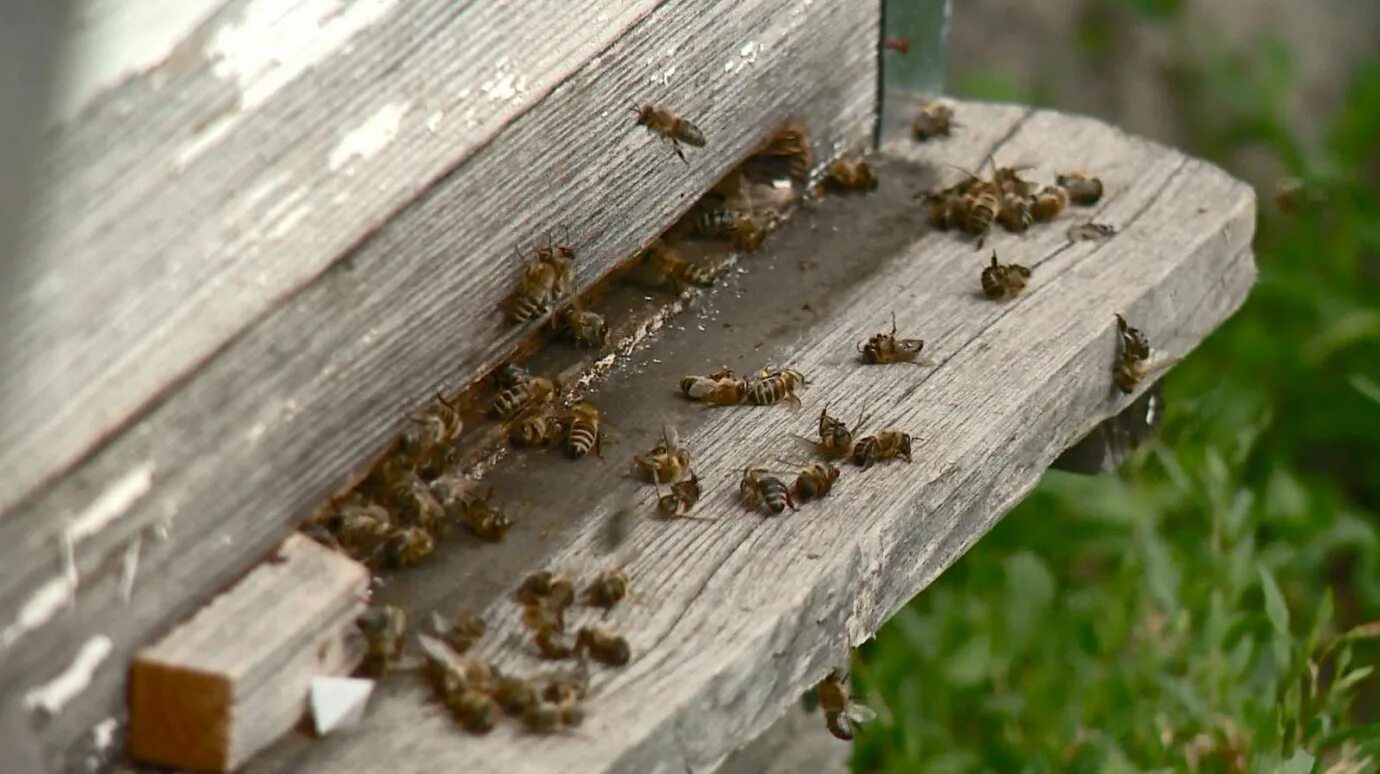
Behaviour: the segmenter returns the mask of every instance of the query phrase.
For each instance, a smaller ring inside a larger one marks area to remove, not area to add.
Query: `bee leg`
[[[798,509],[793,499],[789,490],[787,490],[785,494],[785,501],[792,511],[797,511]]]
[[[674,151],[681,160],[684,163],[688,165],[688,161],[685,156],[679,142],[676,138],[672,137],[671,142]]]

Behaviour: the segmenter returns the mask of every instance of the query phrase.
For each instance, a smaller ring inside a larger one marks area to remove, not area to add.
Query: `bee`
[[[518,603],[529,604],[544,601],[550,601],[558,608],[562,610],[573,602],[575,597],[574,584],[563,574],[545,570],[533,573],[525,578],[514,594],[514,598]]]
[[[460,504],[461,515],[459,520],[478,537],[488,542],[500,542],[512,525],[512,521],[503,511],[492,504],[494,490],[491,486],[482,498],[477,495],[467,496]]]
[[[918,141],[925,141],[938,136],[949,136],[951,127],[957,125],[953,120],[955,114],[951,106],[938,101],[923,102],[912,126],[913,137]]]
[[[903,55],[909,53],[910,42],[908,37],[900,36],[890,36],[885,38],[884,43],[884,48],[893,50]]]
[[[876,462],[901,457],[908,463],[912,461],[912,438],[908,433],[895,429],[887,429],[873,435],[860,438],[854,445],[852,458],[854,463],[866,469]]]
[[[1072,172],[1065,174],[1061,174],[1056,177],[1056,184],[1067,191],[1071,202],[1075,205],[1082,206],[1088,206],[1095,205],[1103,195],[1103,184],[1099,178],[1080,172]]]
[[[540,377],[532,377],[504,389],[495,397],[492,408],[493,414],[501,419],[511,419],[529,406],[545,402],[553,398],[557,391],[558,386],[553,380]]]
[[[1011,195],[1023,199],[1031,197],[1035,191],[1035,184],[1022,178],[1019,173],[1029,167],[995,167],[995,161],[992,161],[993,171],[993,181],[1002,194]]]
[[[836,188],[847,191],[868,191],[875,190],[878,186],[878,180],[867,161],[861,158],[841,158],[834,161],[830,166],[828,172],[828,179]]]
[[[634,455],[633,460],[635,468],[640,471],[654,483],[664,483],[678,481],[691,464],[691,455],[687,450],[679,446],[677,433],[673,427],[664,427],[662,440],[649,451],[646,456]]]
[[[494,375],[499,390],[502,391],[531,381],[532,376],[528,370],[522,366],[514,363],[505,363],[497,368]]]
[[[335,532],[340,545],[347,555],[358,560],[372,557],[385,542],[393,530],[389,511],[382,506],[357,497],[353,497],[338,507]]]
[[[433,554],[435,550],[435,537],[424,528],[408,526],[395,531],[388,540],[388,558],[392,566],[400,568],[412,566],[421,562]]]
[[[407,623],[406,613],[399,608],[389,605],[382,605],[369,608],[356,619],[356,625],[366,639],[366,655],[361,669],[367,674],[375,676],[381,675],[396,663],[402,652]]]
[[[951,193],[935,193],[926,196],[926,201],[929,206],[929,213],[928,220],[931,226],[945,231],[955,228],[960,228],[967,220],[971,202],[968,197]]]
[[[576,654],[577,649],[571,645],[568,638],[553,623],[543,623],[532,626],[533,640],[541,657],[548,660],[561,660],[570,658]],[[538,607],[544,606],[538,605],[527,608]]]
[[[862,355],[863,362],[867,364],[911,363],[923,365],[919,360],[925,342],[920,339],[896,339],[897,326],[894,311],[891,316],[892,326],[889,333],[879,333],[872,335],[866,343],[858,343],[857,348]]]
[[[748,396],[750,386],[748,380],[733,377],[730,370],[727,376],[685,376],[680,383],[681,390],[687,397],[711,405],[724,406],[741,404]]]
[[[808,181],[812,160],[806,128],[802,122],[791,122],[776,130],[759,149],[740,166],[743,178],[749,181],[770,183],[785,177],[803,185]]]
[[[854,738],[854,728],[877,717],[871,709],[853,700],[845,684],[845,678],[835,670],[818,685],[819,705],[824,714],[828,730],[837,738],[847,741]]]
[[[522,721],[529,732],[536,733],[549,733],[563,727],[572,727],[580,725],[584,718],[584,710],[577,704],[556,705],[544,702],[538,702],[527,709],[522,716]]]
[[[574,251],[565,245],[553,246],[548,245],[537,249],[532,257],[525,262],[516,287],[504,301],[502,305],[512,322],[523,322],[535,319],[550,311],[553,303],[570,295],[574,286]]]
[[[685,478],[672,484],[669,494],[661,495],[658,484],[658,499],[657,508],[659,513],[664,517],[671,518],[687,516],[689,512],[697,503],[701,495],[701,487],[697,476],[693,470],[689,470]]]
[[[750,402],[755,405],[772,405],[787,399],[797,405],[801,402],[796,394],[797,389],[809,384],[801,373],[794,369],[773,370],[765,369],[748,385],[747,395]]]
[[[681,148],[682,142],[693,147],[704,147],[706,143],[705,137],[699,128],[689,121],[667,110],[650,104],[632,108],[637,114],[636,125],[645,127],[650,131],[670,141],[675,152],[682,161],[688,163]]]
[[[1019,295],[1025,288],[1031,273],[1030,269],[1018,264],[999,264],[996,251],[992,252],[990,265],[982,270],[981,283],[984,294],[990,299],[999,301],[1012,299]]]
[[[1112,225],[1091,222],[1072,225],[1067,231],[1068,241],[1095,240],[1108,238],[1116,234],[1116,229]]]
[[[700,287],[712,287],[716,279],[716,273],[713,269],[692,263],[683,258],[679,252],[661,240],[657,240],[642,254],[642,276],[646,284],[659,288],[671,284],[678,293],[691,286]]]
[[[756,217],[749,216],[739,218],[732,233],[732,242],[735,249],[742,252],[751,253],[759,249],[764,242],[768,233],[768,228],[758,221]]]
[[[589,675],[587,662],[582,661],[578,669],[559,672],[549,675],[541,692],[541,698],[550,703],[558,705],[569,704],[583,699],[588,695],[589,685]]]
[[[499,709],[498,703],[489,695],[478,690],[466,688],[445,694],[444,701],[446,706],[455,718],[466,730],[476,734],[488,734],[495,726]]]
[[[1052,220],[1062,213],[1067,207],[1069,203],[1069,196],[1067,191],[1061,187],[1055,186],[1045,186],[1035,197],[1031,209],[1031,214],[1036,222],[1047,222]]]
[[[391,493],[400,517],[410,525],[420,527],[431,532],[436,532],[445,521],[447,513],[445,508],[430,486],[415,473],[408,471],[400,476],[394,483]]]
[[[582,402],[575,405],[570,411],[570,419],[565,444],[566,455],[575,460],[585,456],[592,450],[597,456],[601,456],[600,412],[592,403]]]
[[[487,626],[482,616],[471,611],[462,611],[449,618],[433,610],[431,618],[433,629],[440,639],[460,654],[464,653],[486,634]]]
[[[829,493],[840,474],[839,469],[831,463],[826,461],[817,461],[808,464],[798,475],[794,483],[793,489],[796,498],[802,502],[825,496]]]
[[[770,475],[764,468],[746,468],[740,483],[740,493],[745,498],[749,508],[765,507],[771,515],[779,515],[788,507],[793,511],[797,509],[788,487],[779,479]]]
[[[580,628],[576,638],[576,652],[580,655],[586,655],[607,666],[624,666],[630,661],[631,653],[629,644],[625,638],[593,625]]]
[[[474,690],[487,694],[492,692],[497,685],[493,669],[486,660],[478,658],[463,657],[441,640],[425,634],[419,634],[417,640],[424,656],[426,673],[436,693],[444,697],[466,690]]]
[[[982,183],[967,195],[968,199],[966,217],[961,225],[964,231],[969,234],[984,238],[1001,207],[1001,202],[994,184]]]
[[[530,708],[536,705],[539,699],[536,686],[530,681],[515,677],[497,676],[493,698],[502,710],[510,716],[520,717]]]
[[[1024,233],[1034,221],[1034,217],[1029,198],[1012,193],[1002,195],[998,220],[1007,230],[1013,233]]]
[[[831,458],[845,457],[851,452],[853,444],[853,433],[844,422],[827,415],[827,404],[821,411],[818,422],[819,442],[813,445],[819,453]]]
[[[610,568],[599,573],[584,590],[583,597],[584,605],[609,609],[625,597],[628,591],[629,577],[626,572],[619,568]]]
[[[549,447],[563,440],[569,428],[569,418],[565,413],[548,410],[531,411],[518,418],[509,433],[509,440],[516,446],[533,448],[538,447]]]
[[[419,426],[404,434],[399,451],[412,461],[413,469],[434,477],[449,463],[454,443],[463,430],[463,421],[459,407],[438,393],[436,397],[437,404],[420,415],[409,415],[408,418]]]
[[[595,312],[583,309],[575,302],[561,309],[552,319],[552,329],[578,347],[595,348],[603,346],[607,339],[608,326],[603,316]]]
[[[1121,315],[1117,313],[1116,317],[1121,349],[1114,371],[1115,381],[1119,389],[1129,395],[1150,371],[1148,363],[1151,351],[1146,337],[1139,329],[1129,326]]]

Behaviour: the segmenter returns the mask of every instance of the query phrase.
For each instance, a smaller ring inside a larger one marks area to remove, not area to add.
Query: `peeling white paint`
[[[201,130],[190,140],[178,147],[174,154],[172,165],[173,171],[180,174],[207,150],[220,141],[239,121],[238,115],[232,114],[226,116],[222,116]]]
[[[103,635],[97,635],[86,642],[66,670],[48,682],[29,691],[25,696],[25,705],[30,711],[38,710],[53,716],[89,686],[95,672],[109,656],[113,646],[112,640]]]
[[[133,469],[113,483],[70,523],[66,531],[75,543],[99,532],[128,511],[132,505],[147,494],[152,486],[155,467],[151,461],[147,461]]]
[[[100,751],[108,750],[114,742],[115,733],[118,728],[118,719],[112,716],[100,722],[92,728],[92,735],[95,748]]]
[[[390,144],[396,137],[403,117],[409,110],[409,103],[397,102],[385,105],[364,121],[353,129],[345,133],[331,152],[329,159],[329,168],[334,172],[356,158],[362,161],[367,161]]]
[[[444,111],[438,110],[428,116],[425,124],[428,131],[434,134],[437,132],[445,115]]]
[[[315,209],[310,205],[304,205],[291,210],[280,219],[266,234],[267,238],[271,240],[277,240],[282,238],[286,235],[305,217]]]
[[[67,576],[61,575],[51,579],[34,591],[24,603],[15,619],[0,632],[0,650],[7,649],[26,634],[48,623],[64,607],[72,602],[76,589]]]
[[[123,603],[127,604],[131,601],[134,583],[136,578],[143,539],[142,535],[138,535],[127,544],[122,560],[122,565],[119,586],[119,594]]]
[[[291,176],[289,172],[279,172],[251,189],[244,199],[244,205],[246,209],[254,208],[276,193],[290,180]]]

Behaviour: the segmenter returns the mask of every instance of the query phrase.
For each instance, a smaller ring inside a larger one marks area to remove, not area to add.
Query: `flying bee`
[[[920,339],[896,339],[897,326],[894,311],[891,316],[892,326],[889,333],[879,333],[872,335],[866,343],[858,343],[857,348],[862,355],[863,363],[870,364],[911,363],[919,365],[928,364],[919,360],[925,342]]]
[[[568,577],[563,574],[545,570],[533,573],[525,578],[514,594],[514,599],[523,604],[529,604],[550,599],[559,609],[564,609],[574,601],[575,595],[574,585]]]
[[[908,54],[910,47],[910,42],[908,37],[900,36],[890,36],[885,38],[884,43],[884,48],[893,50],[903,55]]]
[[[608,326],[603,316],[595,312],[583,309],[576,303],[571,303],[559,311],[552,319],[552,329],[578,347],[595,348],[603,346],[607,339]]]
[[[557,391],[557,385],[553,380],[541,377],[533,377],[503,390],[495,397],[492,408],[493,414],[503,420],[511,419],[529,406],[545,402],[553,398]]]
[[[399,608],[389,605],[370,607],[356,619],[356,625],[365,638],[366,644],[366,655],[361,669],[367,674],[374,676],[380,676],[397,662],[402,653],[407,621],[405,612]]]
[[[462,654],[468,650],[486,634],[487,626],[483,617],[472,611],[462,611],[449,618],[433,610],[431,617],[432,627],[438,637],[458,653]]]
[[[665,109],[650,104],[646,104],[639,108],[633,108],[637,115],[636,125],[645,127],[650,131],[670,141],[675,152],[682,161],[688,163],[681,148],[682,142],[693,147],[704,147],[706,143],[704,135],[693,123]]]
[[[584,604],[607,609],[613,606],[627,595],[629,583],[629,575],[620,568],[610,568],[599,573],[584,590],[583,597]]]
[[[537,688],[531,681],[520,678],[508,676],[498,676],[496,681],[493,699],[508,716],[520,717],[531,707],[536,705],[539,699]]]
[[[878,180],[867,161],[861,158],[841,158],[834,161],[830,166],[828,172],[828,181],[836,188],[846,191],[868,191],[875,190],[878,186]]]
[[[1103,184],[1099,178],[1080,172],[1069,172],[1071,173],[1057,175],[1056,184],[1067,191],[1071,202],[1075,205],[1082,206],[1088,206],[1095,205],[1101,198],[1103,194]]]
[[[389,538],[387,545],[388,558],[392,566],[400,568],[416,565],[432,555],[435,550],[435,537],[428,531],[420,527],[410,526],[395,531]]]
[[[798,475],[793,486],[795,497],[802,502],[825,496],[829,493],[840,475],[839,469],[831,463],[826,461],[814,461],[805,466]]]
[[[491,486],[483,497],[473,494],[461,501],[459,505],[461,522],[482,540],[489,542],[500,542],[513,523],[504,511],[492,504],[494,491]]]
[[[854,463],[866,469],[876,462],[901,457],[908,463],[912,461],[912,438],[908,433],[893,428],[880,431],[874,435],[861,438],[854,445],[852,458]]]
[[[1129,395],[1150,371],[1149,362],[1151,351],[1146,337],[1139,329],[1129,326],[1121,315],[1117,313],[1116,317],[1121,349],[1114,371],[1115,381],[1119,389]]]
[[[1034,217],[1029,198],[1012,193],[1002,195],[1001,202],[1001,208],[998,214],[998,221],[1009,231],[1013,233],[1024,233],[1034,221]]]
[[[1067,207],[1069,203],[1069,194],[1064,188],[1056,186],[1045,186],[1035,197],[1031,209],[1031,214],[1036,222],[1047,222],[1052,220],[1062,213]]]
[[[717,378],[709,376],[685,376],[680,383],[682,392],[689,398],[711,405],[724,406],[741,404],[748,396],[750,386],[748,380],[732,377],[729,371],[729,376]]]
[[[523,724],[531,733],[551,733],[563,727],[567,728],[580,725],[584,718],[584,710],[577,704],[556,705],[544,702],[537,702],[528,708],[522,715]]]
[[[824,714],[828,730],[837,738],[847,741],[853,739],[855,727],[876,718],[875,712],[854,700],[845,684],[845,679],[835,670],[818,685],[819,705]]]
[[[912,125],[913,138],[919,141],[924,141],[940,136],[949,136],[951,128],[957,124],[953,121],[954,112],[951,106],[938,101],[922,103],[918,114]]]
[[[570,409],[570,420],[565,443],[566,454],[574,460],[585,456],[592,450],[597,456],[601,456],[601,447],[600,414],[599,409],[589,402],[580,402]]]
[[[794,369],[770,370],[764,369],[748,386],[747,394],[750,402],[755,405],[771,405],[787,400],[799,406],[800,400],[796,394],[796,390],[809,384],[801,373]]]
[[[656,240],[642,255],[642,279],[648,285],[659,288],[669,284],[679,293],[690,287],[712,287],[716,279],[716,272],[711,268],[688,262],[678,251],[661,240]]]
[[[532,448],[542,448],[551,446],[563,440],[569,428],[569,418],[565,413],[552,410],[549,407],[528,412],[520,417],[512,427],[509,434],[509,440],[516,446]]]
[[[634,455],[633,460],[635,468],[640,471],[654,483],[664,483],[678,481],[691,464],[691,455],[687,450],[679,446],[677,433],[673,427],[666,426],[663,430],[662,440],[649,451],[646,456]]]
[[[740,484],[740,494],[744,497],[749,508],[765,507],[771,515],[779,515],[788,507],[793,511],[797,509],[789,489],[780,479],[768,474],[766,469],[751,467],[744,471]]]
[[[999,301],[1012,299],[1019,295],[1026,287],[1031,273],[1030,269],[1018,264],[999,264],[996,251],[992,252],[990,265],[984,268],[981,275],[981,283],[984,294],[990,299]]]
[[[631,653],[629,644],[626,639],[599,627],[587,626],[581,628],[577,634],[576,643],[576,654],[586,655],[607,666],[624,666],[630,661]]]
[[[657,509],[661,515],[667,518],[686,517],[697,503],[701,495],[701,487],[697,476],[693,470],[689,470],[684,478],[671,485],[669,494],[661,495],[658,484],[658,496]]]
[[[1070,241],[1084,241],[1104,239],[1115,235],[1116,229],[1111,225],[1093,222],[1087,222],[1070,226],[1066,233]]]

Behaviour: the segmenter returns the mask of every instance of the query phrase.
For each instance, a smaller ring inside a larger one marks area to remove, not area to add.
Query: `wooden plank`
[[[604,463],[525,454],[499,466],[488,478],[502,491],[523,491],[536,515],[502,547],[447,546],[432,565],[386,578],[379,596],[419,614],[460,605],[484,611],[490,634],[474,651],[509,673],[541,671],[508,593],[528,571],[550,567],[582,578],[613,562],[625,564],[640,599],[603,616],[582,608],[567,623],[574,628],[596,620],[628,637],[634,655],[629,666],[595,671],[587,719],[577,733],[535,738],[506,723],[484,738],[466,734],[411,680],[399,677],[381,693],[356,733],[319,742],[290,738],[248,766],[250,772],[389,771],[668,771],[713,769],[731,751],[762,733],[849,648],[871,637],[883,621],[946,568],[1030,490],[1062,450],[1137,399],[1113,388],[1111,371],[1117,350],[1113,313],[1125,314],[1167,356],[1182,356],[1241,305],[1256,275],[1249,248],[1254,226],[1254,194],[1216,168],[1086,119],[1007,107],[960,104],[964,131],[941,143],[891,146],[880,164],[883,186],[872,196],[828,199],[794,218],[725,287],[661,333],[591,396],[617,425],[619,445],[606,447]],[[1031,287],[1016,301],[998,304],[981,297],[978,276],[987,256],[967,238],[929,231],[910,193],[957,175],[946,164],[974,168],[995,148],[999,163],[1034,163],[1041,182],[1060,169],[1104,170],[1108,193],[1101,203],[1020,237],[996,232],[988,240],[1004,259],[1034,268]],[[863,473],[849,465],[831,498],[774,519],[747,510],[737,495],[742,467],[798,453],[788,434],[810,434],[823,404],[842,418],[870,411],[869,431],[891,424],[917,434],[914,463],[886,463]],[[650,511],[651,490],[625,474],[627,456],[650,447],[666,421],[676,424],[707,488],[695,514],[715,521],[638,521],[615,554],[603,547],[607,518],[631,502]],[[703,411],[678,397],[678,377],[727,365],[746,373],[767,362],[796,366],[812,380],[801,409],[745,407]],[[923,337],[936,367],[862,367],[854,345],[887,326],[894,309],[901,330]],[[1120,233],[1104,242],[1068,242],[1066,224],[1083,216],[1114,224]]]
[[[801,7],[788,0],[703,3],[667,1],[511,125],[455,174],[447,177],[348,258],[245,333],[141,420],[28,505],[0,520],[0,544],[15,546],[0,584],[0,696],[23,692],[67,667],[82,644],[97,635],[112,645],[83,694],[43,730],[52,751],[109,713],[121,691],[120,663],[140,644],[245,569],[342,479],[345,472],[372,457],[403,424],[402,410],[424,403],[439,385],[462,385],[494,364],[531,330],[505,329],[492,309],[513,280],[512,247],[557,222],[592,225],[572,230],[582,285],[593,281],[685,211],[694,199],[781,122],[794,118],[808,123],[817,157],[866,142],[874,122],[876,7],[837,0]],[[630,96],[675,105],[704,129],[711,143],[683,166],[663,143],[631,123]],[[130,553],[138,558],[133,595],[121,594]],[[648,62],[664,68],[651,84]]]
[[[284,543],[277,557],[264,563],[158,642],[138,653],[130,677],[130,744],[133,757],[146,762],[201,771],[232,770],[297,724],[305,712],[311,680],[320,676],[349,674],[358,666],[364,655],[354,621],[365,609],[371,575],[365,567],[302,536],[293,534]]]
[[[45,185],[38,196],[25,256],[0,307],[7,400],[0,407],[0,516],[128,424],[222,347],[319,275],[437,180],[453,172],[665,2],[542,1],[525,3],[521,13],[491,3],[379,0],[189,0],[173,10],[154,0],[114,3],[87,0],[76,9],[52,144],[43,155]],[[682,49],[652,51],[638,74],[663,97],[686,96],[693,87]]]

